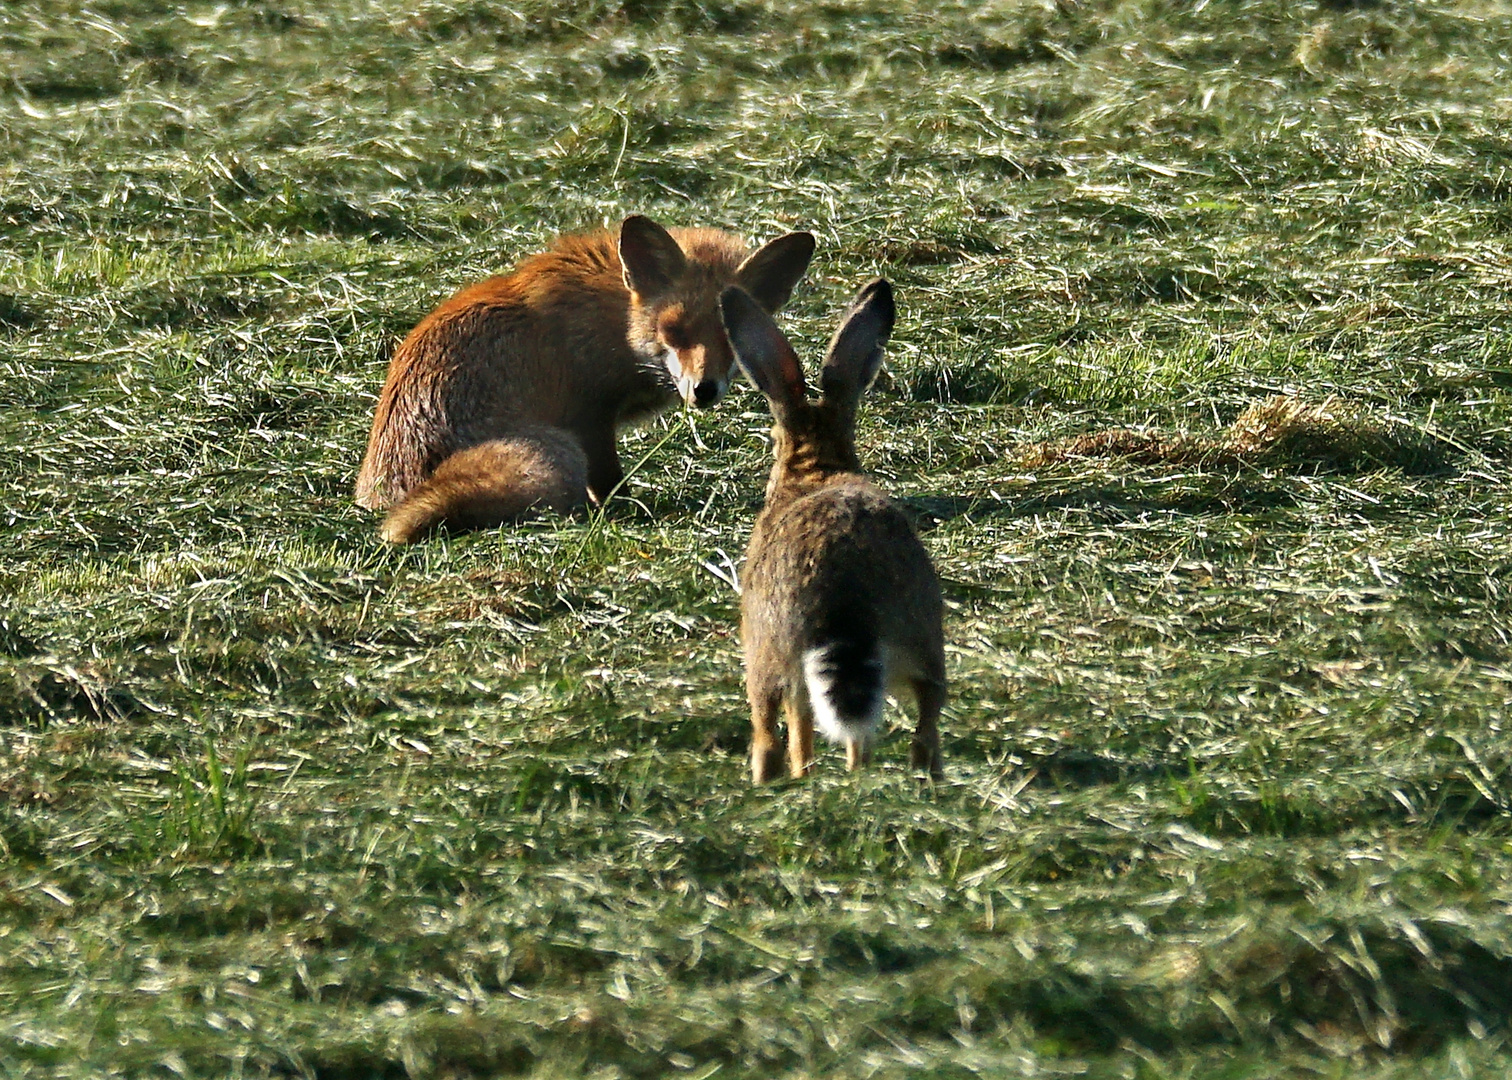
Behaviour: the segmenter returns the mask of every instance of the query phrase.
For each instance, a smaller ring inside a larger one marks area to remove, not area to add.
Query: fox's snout
[[[679,392],[685,403],[701,409],[706,409],[718,403],[725,395],[728,385],[727,379],[707,379],[697,380],[686,378],[677,380]]]
[[[726,381],[707,379],[698,383],[694,388],[694,396],[693,403],[700,407],[705,408],[717,403],[723,396],[727,385]]]
[[[728,389],[732,357],[727,359],[723,365],[719,365],[712,351],[703,346],[687,350],[668,349],[665,355],[667,367],[675,382],[680,396],[686,404],[702,409],[712,407],[723,399]],[[722,366],[722,371],[715,369]]]

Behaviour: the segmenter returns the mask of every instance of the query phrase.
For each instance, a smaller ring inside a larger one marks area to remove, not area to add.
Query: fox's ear
[[[798,357],[767,311],[741,287],[729,286],[721,293],[720,304],[723,321],[738,363],[753,383],[767,397],[775,415],[781,418],[805,398],[805,383]]]
[[[769,242],[743,261],[736,273],[736,283],[754,298],[768,313],[775,313],[788,301],[794,287],[806,271],[814,254],[815,238],[809,232],[794,232],[779,237]]]
[[[884,279],[878,278],[864,286],[853,300],[830,344],[821,378],[821,388],[826,399],[854,403],[871,384],[881,367],[884,348],[895,322],[895,307],[891,285]]]
[[[686,267],[686,257],[674,238],[661,226],[644,216],[632,214],[621,223],[618,248],[626,288],[643,297],[655,296],[669,291],[681,277]]]

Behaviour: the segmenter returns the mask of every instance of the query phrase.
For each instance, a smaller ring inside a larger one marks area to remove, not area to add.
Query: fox
[[[560,236],[545,252],[526,258],[513,272],[465,287],[426,316],[403,340],[391,358],[355,486],[355,501],[364,508],[387,511],[379,536],[395,544],[415,542],[438,527],[479,528],[512,522],[543,506],[564,513],[590,502],[603,504],[624,478],[616,443],[619,428],[647,420],[678,402],[707,409],[725,397],[735,362],[718,306],[722,290],[736,284],[773,315],[785,305],[810,264],[816,245],[811,232],[787,232],[752,252],[741,238],[719,229],[665,228],[643,215],[630,215],[617,228]]]

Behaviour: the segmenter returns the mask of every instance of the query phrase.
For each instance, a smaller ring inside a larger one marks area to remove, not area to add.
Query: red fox
[[[390,543],[412,542],[443,522],[456,527],[480,527],[515,520],[537,505],[565,511],[590,499],[602,503],[624,477],[615,445],[618,427],[654,416],[678,400],[708,408],[724,397],[734,360],[719,312],[720,291],[737,283],[769,313],[781,308],[810,263],[816,241],[807,231],[781,235],[753,253],[730,233],[708,229],[667,230],[642,215],[625,218],[616,236],[607,230],[560,237],[548,251],[525,260],[513,273],[466,287],[423,319],[399,346],[389,365],[355,491],[357,503],[370,509],[390,508],[379,534]]]

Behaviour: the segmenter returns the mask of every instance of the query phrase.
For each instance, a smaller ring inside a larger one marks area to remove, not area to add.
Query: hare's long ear
[[[871,384],[882,365],[883,349],[894,325],[895,309],[891,285],[880,277],[864,286],[852,302],[830,344],[821,376],[821,388],[826,399],[853,405]]]
[[[641,297],[654,297],[668,292],[685,272],[687,261],[684,252],[667,230],[647,217],[632,214],[621,223],[618,247],[626,287]]]
[[[775,238],[743,261],[736,273],[736,283],[748,293],[769,313],[775,313],[788,301],[795,286],[807,270],[815,250],[815,238],[809,232],[794,232]]]
[[[781,419],[805,399],[805,383],[798,357],[767,311],[745,291],[736,285],[724,289],[720,299],[723,321],[737,360],[750,379],[768,399],[774,414]]]

